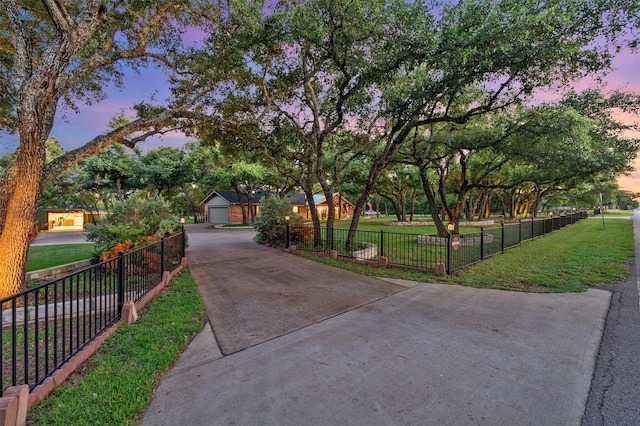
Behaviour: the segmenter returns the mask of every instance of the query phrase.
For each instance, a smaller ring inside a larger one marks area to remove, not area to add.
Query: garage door
[[[209,223],[218,224],[225,224],[229,223],[228,212],[228,207],[209,207]]]

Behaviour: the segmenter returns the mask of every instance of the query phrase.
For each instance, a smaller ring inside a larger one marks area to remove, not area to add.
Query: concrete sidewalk
[[[189,268],[200,288],[210,321],[162,380],[141,425],[443,425],[579,425],[584,409],[611,293],[594,289],[582,294],[528,294],[398,281],[386,281],[363,277],[253,244],[251,231],[216,231],[189,226]]]

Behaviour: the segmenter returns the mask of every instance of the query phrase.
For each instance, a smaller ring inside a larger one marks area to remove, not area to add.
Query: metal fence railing
[[[561,229],[561,228],[587,218],[587,211],[578,211],[574,213],[569,213],[558,216],[541,219],[521,220],[515,223],[501,223],[500,227],[494,228],[482,228],[476,233],[468,233],[458,236],[451,237],[447,245],[447,254],[446,271],[449,273],[468,265],[478,262],[497,253],[500,253],[523,242]]]
[[[587,217],[586,210],[543,219],[520,220],[516,223],[501,223],[498,227],[480,228],[479,232],[444,237],[382,231],[356,231],[352,244],[347,246],[348,229],[338,229],[314,228],[310,226],[290,225],[274,227],[267,235],[267,243],[287,248],[294,244],[298,250],[328,253],[335,250],[339,256],[362,260],[379,261],[382,256],[386,258],[388,264],[411,267],[428,270],[437,270],[437,265],[443,265],[447,273],[451,272],[484,259],[528,240],[553,232]]]
[[[122,254],[115,258],[99,263],[1,300],[2,312],[2,332],[0,336],[0,349],[2,360],[0,364],[0,396],[8,386],[28,384],[31,390],[42,382],[87,345],[102,332],[120,319],[123,304],[127,301],[136,302],[162,282],[164,271],[173,271],[178,267],[185,252],[185,242],[184,231],[131,252]]]
[[[413,234],[388,232],[384,231],[356,231],[353,243],[349,248],[346,244],[348,235],[348,229],[333,229],[332,233],[325,228],[315,229],[309,226],[295,226],[291,225],[287,227],[274,227],[268,236],[266,242],[283,247],[295,245],[297,249],[307,251],[328,253],[335,250],[339,256],[363,260],[377,261],[383,256],[392,264],[423,269],[433,269],[437,263],[444,263],[446,254],[446,245],[440,246],[422,242],[420,236]]]

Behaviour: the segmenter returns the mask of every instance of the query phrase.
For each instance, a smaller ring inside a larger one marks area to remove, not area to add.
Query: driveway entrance
[[[391,295],[406,288],[402,286],[327,266],[271,248],[261,246],[253,242],[254,230],[221,228],[212,231],[208,226],[189,227],[189,246],[187,256],[191,272],[199,287],[211,324],[214,329],[223,354],[227,355]]]
[[[605,291],[593,290],[578,294],[529,294],[446,285],[387,281],[360,276],[252,243],[253,230],[210,230],[200,226],[189,227],[188,265],[202,295],[210,321],[161,382],[141,425],[414,425],[580,425],[611,294]]]

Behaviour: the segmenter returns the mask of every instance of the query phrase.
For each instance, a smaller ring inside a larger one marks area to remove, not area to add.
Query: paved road
[[[579,294],[528,294],[432,284],[380,280],[361,276],[253,244],[251,230],[207,230],[200,226],[189,226],[189,266],[205,302],[209,322],[163,379],[140,425],[336,425],[580,425],[610,302],[610,292],[594,290]]]
[[[45,245],[68,244],[87,243],[86,234],[81,227],[74,228],[68,227],[69,229],[59,228],[39,233],[37,237],[31,242],[31,246]]]
[[[636,211],[633,217],[634,223],[635,247],[636,257],[633,259],[630,278],[627,282],[607,287],[612,293],[611,307],[609,312],[588,400],[582,424],[583,426],[640,425],[640,368],[638,364],[640,353],[640,307],[639,296],[640,290],[638,253],[640,255],[640,212]]]

